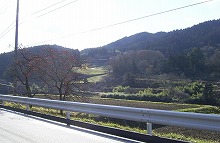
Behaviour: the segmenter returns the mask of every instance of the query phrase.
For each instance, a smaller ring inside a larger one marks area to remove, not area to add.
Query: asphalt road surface
[[[96,132],[81,128],[72,126],[68,127],[66,125],[53,122],[46,120],[41,119],[27,115],[25,115],[17,113],[3,109],[0,108],[0,143],[120,143],[124,142],[137,143],[137,142],[117,137],[101,133]]]

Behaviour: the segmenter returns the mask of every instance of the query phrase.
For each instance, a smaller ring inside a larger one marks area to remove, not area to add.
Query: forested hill
[[[96,58],[97,57],[102,57],[102,58],[117,54],[114,52],[118,52],[122,53],[127,51],[136,50],[156,50],[161,52],[166,56],[172,55],[175,54],[179,54],[186,51],[196,47],[212,46],[216,47],[216,46],[220,45],[220,18],[219,20],[215,20],[204,22],[194,26],[185,29],[170,31],[172,32],[163,32],[153,33],[155,34],[144,32],[140,33],[127,37],[125,37],[121,39],[106,45],[102,47],[90,49],[86,49],[82,51],[81,52],[81,53],[90,57]]]
[[[175,61],[185,61],[184,58],[187,59],[195,52],[204,54],[204,60],[203,64],[210,69],[211,63],[213,63],[211,67],[219,67],[215,65],[220,63],[216,63],[220,56],[220,18],[219,20],[215,20],[204,22],[194,26],[185,29],[168,32],[149,33],[145,32],[140,33],[127,37],[125,37],[116,41],[101,47],[97,48],[92,48],[81,51],[81,55],[85,58],[88,58],[88,62],[97,64],[102,65],[108,62],[113,57],[117,55],[123,55],[123,53],[128,53],[132,51],[134,52],[144,50],[150,50],[147,52],[154,53],[150,51],[157,51],[156,53],[160,52],[163,57],[162,59],[168,59],[168,68],[164,68],[169,72],[178,71],[186,73],[187,69],[185,68],[186,71],[181,71],[182,68],[187,66],[188,63],[181,64]],[[8,53],[0,54],[0,79],[4,71],[11,61],[14,54],[13,52]],[[67,48],[55,45],[42,45],[28,48],[27,49],[35,53],[41,52],[40,51],[45,48],[55,48],[59,50],[67,50]],[[69,49],[78,54],[80,54],[78,50]],[[194,48],[200,48],[196,50],[191,50]],[[146,53],[147,56],[150,53]]]
[[[28,51],[31,52],[38,54],[40,54],[43,52],[41,51],[45,51],[50,48],[51,48],[55,49],[59,51],[64,51],[68,50],[78,56],[80,55],[79,50],[75,50],[56,45],[39,45],[41,46],[36,46],[27,48]],[[7,52],[9,53],[4,53],[0,54],[0,80],[3,76],[3,74],[5,70],[7,67],[8,66],[9,66],[12,61],[14,56],[14,52]]]

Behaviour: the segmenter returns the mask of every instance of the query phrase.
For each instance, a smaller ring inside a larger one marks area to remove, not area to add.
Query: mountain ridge
[[[181,53],[194,47],[215,46],[220,44],[220,19],[216,20],[212,20],[208,21],[183,29],[170,31],[171,32],[159,32],[155,33],[143,32],[139,33],[126,37],[120,39],[106,45],[100,47],[94,48],[90,48],[82,50],[81,53],[89,55],[95,51],[96,54],[100,56],[101,52],[97,52],[102,49],[102,54],[104,49],[106,51],[105,55],[107,53],[112,54],[110,53],[116,50],[122,52],[122,53],[131,50],[156,50],[160,51],[165,55],[167,56],[174,53]]]
[[[152,50],[161,52],[165,57],[170,57],[168,56],[177,55],[189,51],[193,48],[198,47],[200,48],[205,47],[214,47],[218,49],[220,48],[220,19],[212,20],[201,23],[185,29],[175,30],[168,32],[159,32],[155,33],[143,32],[128,36],[125,37],[108,44],[101,47],[84,49],[80,53],[83,58],[92,59],[91,62],[97,61],[101,59],[102,63],[107,63],[109,59],[120,54],[131,51],[146,50]],[[2,75],[4,70],[8,65],[11,61],[13,56],[13,52],[4,53],[0,54],[0,68],[1,66],[0,74],[0,78]],[[33,51],[38,51],[44,47],[47,46],[51,47],[55,47],[59,49],[66,49],[73,50],[79,54],[79,50],[75,50],[56,45],[40,45],[27,48]]]

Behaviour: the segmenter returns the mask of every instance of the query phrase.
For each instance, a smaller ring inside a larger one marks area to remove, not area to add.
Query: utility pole
[[[14,85],[14,95],[16,95],[17,91],[17,77],[16,76],[18,68],[17,67],[17,63],[16,63],[18,59],[18,27],[19,13],[19,0],[17,0],[17,4],[16,17],[16,23],[15,38],[15,48],[14,52],[15,56],[14,54],[15,69]]]

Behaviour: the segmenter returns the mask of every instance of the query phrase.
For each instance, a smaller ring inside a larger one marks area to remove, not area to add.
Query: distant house
[[[11,94],[13,90],[13,85],[5,80],[1,79],[0,80],[0,94]]]
[[[0,94],[13,94],[14,88],[12,84],[12,83],[5,81],[7,80],[0,79]],[[17,85],[17,89],[16,90],[18,94],[26,94],[26,91],[25,86],[18,82]]]

